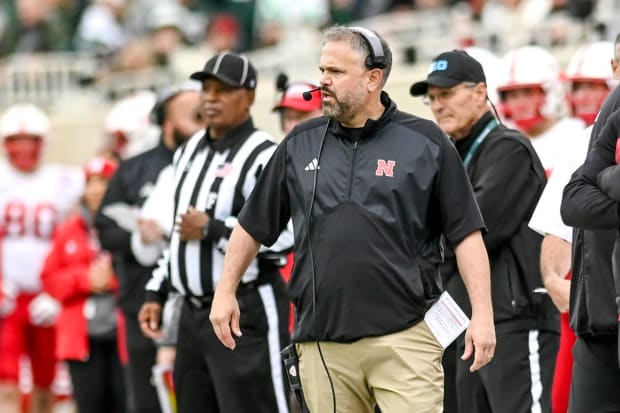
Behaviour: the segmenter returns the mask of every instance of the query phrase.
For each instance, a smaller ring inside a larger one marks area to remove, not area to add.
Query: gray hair
[[[358,32],[346,26],[334,25],[324,30],[323,37],[323,45],[331,41],[343,41],[347,43],[363,57],[362,63],[365,68],[365,59],[373,53],[370,46],[364,37]],[[392,54],[388,44],[383,38],[374,31],[373,32],[380,40],[385,56],[385,68],[382,69],[383,75],[381,87],[384,87],[392,68]]]

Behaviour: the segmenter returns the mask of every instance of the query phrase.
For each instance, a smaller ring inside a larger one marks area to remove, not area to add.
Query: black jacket
[[[120,227],[118,223],[103,214],[107,206],[114,204],[123,204],[133,208],[139,209],[150,193],[161,170],[172,162],[173,152],[160,143],[157,147],[122,162],[117,171],[110,181],[99,212],[96,217],[95,224],[97,228],[102,248],[111,252],[114,258],[114,268],[120,283],[119,305],[126,314],[133,315],[137,314],[144,300],[144,291],[145,285],[155,267],[145,267],[137,262],[131,251],[130,243],[131,233]]]
[[[311,120],[300,125],[279,145],[239,216],[239,222],[255,239],[270,246],[292,217],[295,237],[295,262],[289,289],[296,307],[296,327],[293,337],[294,341],[321,340],[346,342],[365,337],[382,335],[402,330],[418,322],[442,290],[437,266],[443,259],[440,240],[443,233],[450,245],[456,245],[468,234],[484,227],[466,174],[458,155],[446,136],[432,122],[399,111],[387,95],[383,94],[384,113],[378,121],[368,120],[364,128],[352,133],[325,117]],[[316,297],[316,316],[312,311]]]
[[[484,239],[490,262],[493,309],[496,328],[500,332],[536,329],[559,332],[559,314],[548,296],[534,291],[543,286],[539,263],[540,250],[542,239],[540,235],[528,228],[528,223],[546,183],[545,171],[529,140],[519,132],[500,124],[492,129],[476,150],[473,144],[495,120],[491,113],[487,112],[472,128],[470,135],[455,142],[458,152],[464,160],[471,153],[471,160],[466,167],[479,206],[488,229]],[[470,316],[472,311],[453,254],[442,268],[442,273],[447,282],[447,289]]]
[[[613,163],[613,152],[606,155],[606,160],[601,163],[600,152],[612,150],[607,142],[607,150],[599,146],[597,142],[603,128],[611,114],[620,107],[620,88],[616,88],[607,97],[594,124],[590,140],[590,148],[598,146],[596,158],[590,159],[590,151],[585,164],[574,173],[564,190],[561,211],[563,220],[567,225],[576,227],[573,236],[572,275],[570,298],[570,325],[577,335],[617,335],[617,310],[612,272],[611,257],[617,228],[620,224],[617,204],[606,196],[596,185],[597,173]]]

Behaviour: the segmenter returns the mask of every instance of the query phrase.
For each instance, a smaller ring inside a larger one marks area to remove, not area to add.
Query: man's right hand
[[[155,340],[163,336],[163,332],[161,326],[161,321],[162,305],[156,302],[147,302],[142,305],[138,315],[138,320],[142,331],[145,336]]]
[[[545,280],[545,286],[549,295],[557,309],[562,313],[566,313],[569,309],[570,289],[570,285],[571,281],[568,279],[561,278],[558,276],[554,277],[549,277],[549,279]]]
[[[242,335],[239,324],[240,316],[240,309],[234,292],[228,292],[220,291],[216,289],[209,317],[215,332],[219,340],[228,348],[234,351],[236,344],[232,334],[239,338]]]

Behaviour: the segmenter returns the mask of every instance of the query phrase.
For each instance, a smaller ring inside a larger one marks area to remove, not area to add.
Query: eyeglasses
[[[461,86],[456,86],[452,88],[444,90],[436,94],[429,94],[425,95],[422,99],[424,104],[428,106],[432,104],[437,100],[443,102],[453,97],[459,90],[475,88],[476,84],[470,83],[468,84],[464,84]]]

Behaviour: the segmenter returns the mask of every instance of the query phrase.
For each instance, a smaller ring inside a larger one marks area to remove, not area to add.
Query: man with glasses
[[[411,95],[424,97],[441,129],[453,140],[467,170],[481,212],[488,230],[484,238],[491,265],[492,297],[497,344],[494,362],[476,372],[470,374],[465,363],[457,357],[456,384],[459,410],[465,412],[501,412],[550,411],[550,395],[555,360],[559,339],[559,321],[558,314],[548,296],[538,292],[543,291],[538,261],[542,237],[527,227],[529,219],[546,182],[545,171],[529,140],[519,132],[503,125],[489,110],[485,73],[480,63],[463,51],[453,50],[435,57],[428,78],[411,86]],[[465,289],[452,253],[448,252],[442,274],[448,290],[469,314],[470,308]],[[457,356],[465,351],[462,336],[457,342]]]

